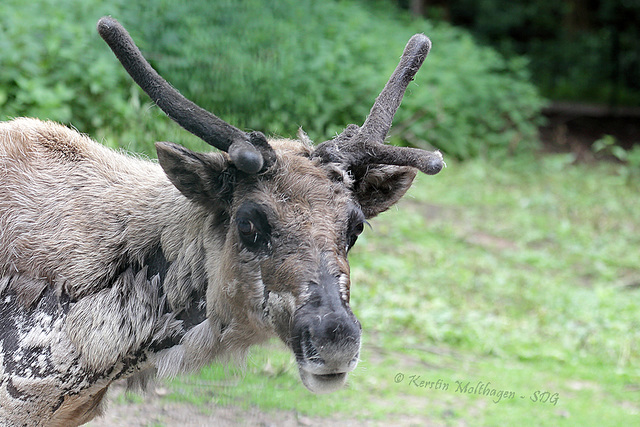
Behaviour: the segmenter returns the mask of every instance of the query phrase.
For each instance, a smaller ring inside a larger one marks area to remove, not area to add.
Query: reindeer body
[[[55,425],[70,415],[81,422],[92,417],[107,387],[112,381],[145,368],[156,346],[158,352],[173,343],[206,317],[202,307],[207,286],[203,259],[187,259],[176,254],[202,250],[202,232],[207,218],[198,206],[187,201],[170,182],[157,164],[114,152],[63,126],[29,119],[20,119],[0,124],[0,314],[0,333],[3,357],[0,361],[0,419],[20,425],[39,418],[44,425]],[[190,289],[173,290],[171,302],[163,285],[170,265],[174,265],[171,274],[188,276]],[[179,310],[194,319],[177,319]],[[210,343],[207,353],[216,352],[215,343]],[[182,305],[195,296],[187,308]]]
[[[440,154],[382,144],[404,92],[431,47],[424,35],[415,35],[407,45],[401,61],[362,127],[350,125],[337,138],[314,147],[302,131],[298,140],[268,140],[259,132],[244,133],[185,99],[148,65],[124,28],[112,18],[102,18],[97,29],[133,78],[168,115],[188,130],[227,153],[197,153],[171,143],[156,143],[159,164],[110,150],[75,131],[54,123],[22,118],[0,124],[0,425],[50,426],[83,424],[102,412],[102,400],[111,382],[126,378],[131,386],[143,386],[151,375],[169,376],[199,368],[219,357],[243,357],[249,347],[275,335],[294,353],[302,382],[312,392],[329,392],[340,388],[359,360],[361,327],[349,305],[350,281],[347,255],[368,220],[397,202],[410,186],[418,170],[434,175],[444,166]]]
[[[187,200],[171,183],[158,164],[112,151],[66,127],[32,119],[20,119],[0,124],[0,308],[4,363],[0,363],[0,420],[9,419],[19,424],[24,413],[36,411],[41,420],[51,420],[54,413],[66,414],[65,406],[73,406],[76,418],[80,407],[89,419],[110,383],[155,365],[163,376],[199,367],[221,354],[242,354],[248,347],[276,334],[268,316],[263,316],[264,290],[254,274],[239,282],[228,266],[238,260],[225,261],[224,243],[228,229],[216,210],[208,210]],[[311,175],[310,148],[290,140],[270,141],[278,150],[278,162],[288,169],[280,172],[279,189],[268,188],[272,206],[297,204],[295,198],[309,202],[308,192],[327,202],[335,198],[328,178],[319,168]],[[281,267],[281,275],[290,274],[296,263],[295,256]],[[310,216],[310,206],[298,205],[296,210]],[[294,221],[300,232],[310,232],[298,221]],[[313,222],[328,221],[335,222],[336,218],[316,218]],[[207,305],[207,288],[211,298]]]

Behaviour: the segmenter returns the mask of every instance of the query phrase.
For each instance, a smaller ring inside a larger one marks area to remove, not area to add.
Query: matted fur
[[[206,196],[191,194],[191,187],[171,181],[157,163],[110,150],[75,131],[54,123],[22,118],[0,124],[0,421],[13,425],[80,425],[102,412],[102,400],[111,382],[126,377],[136,386],[155,373],[168,376],[199,368],[220,356],[243,355],[249,347],[275,335],[290,345],[294,317],[329,277],[332,288],[326,290],[356,326],[359,341],[359,326],[349,307],[349,271],[345,235],[352,213],[361,208],[370,217],[388,208],[406,191],[415,174],[414,168],[381,166],[370,171],[373,184],[355,180],[340,165],[324,163],[312,156],[313,148],[302,132],[300,140],[270,140],[277,155],[275,164],[260,175],[246,175],[233,170],[225,153],[198,154],[206,166],[202,173],[217,177],[207,184]],[[237,211],[249,201],[265,208],[274,232],[266,254],[254,254],[241,245],[235,225]],[[338,341],[327,346],[338,356],[352,358],[353,344],[343,345]],[[318,387],[316,375],[302,379],[309,388]],[[385,182],[376,196],[370,195],[375,182]]]
[[[101,413],[107,388],[116,379],[127,378],[130,387],[142,387],[155,374],[170,376],[198,368],[217,358],[242,358],[250,346],[277,335],[294,353],[302,382],[312,393],[338,390],[359,361],[362,328],[349,306],[351,282],[347,255],[368,220],[393,205],[408,189],[418,170],[428,174],[438,173],[444,165],[441,153],[383,144],[403,95],[432,46],[428,37],[417,33],[408,42],[396,70],[374,104],[362,127],[351,125],[333,139],[314,147],[302,131],[298,140],[268,140],[261,132],[243,132],[187,100],[151,68],[125,29],[114,18],[104,17],[98,23],[98,31],[133,78],[170,117],[205,141],[228,153],[196,153],[173,143],[156,143],[159,164],[107,149],[75,131],[53,123],[24,118],[0,124],[0,424],[34,426],[80,425]]]

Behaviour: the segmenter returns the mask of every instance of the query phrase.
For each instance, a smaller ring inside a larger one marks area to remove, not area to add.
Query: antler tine
[[[273,160],[273,151],[263,134],[259,132],[246,133],[222,120],[216,116],[198,106],[183,96],[156,72],[145,59],[124,27],[116,19],[109,17],[103,17],[98,21],[97,28],[99,33],[112,50],[123,66],[133,79],[168,116],[184,128],[209,144],[221,150],[228,152],[234,165],[242,171],[251,174],[259,172],[265,164]]]
[[[431,40],[423,34],[415,34],[409,41],[404,50],[400,61],[384,88],[376,100],[360,131],[368,140],[373,141],[383,142],[391,126],[395,114],[400,105],[406,90],[409,84],[414,78],[417,72],[423,63],[431,47]]]
[[[422,34],[416,34],[408,42],[398,65],[375,102],[362,127],[350,124],[342,133],[332,140],[324,142],[317,147],[314,155],[321,158],[326,162],[343,163],[350,169],[367,168],[367,164],[383,164],[414,167],[427,174],[436,174],[443,168],[444,162],[441,153],[437,151],[433,152],[419,149],[385,145],[384,141],[390,128],[395,114],[400,105],[405,92],[409,84],[413,79],[424,61],[431,47],[430,39]]]

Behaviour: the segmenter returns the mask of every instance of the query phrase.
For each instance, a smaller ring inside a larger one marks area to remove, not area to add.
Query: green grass
[[[436,177],[421,176],[400,206],[372,221],[372,228],[363,235],[352,255],[352,307],[364,326],[362,362],[351,375],[346,389],[325,397],[310,394],[300,383],[295,365],[288,351],[274,341],[266,348],[254,349],[245,369],[211,366],[195,376],[182,377],[169,383],[169,399],[194,403],[205,409],[212,404],[296,411],[307,416],[339,415],[354,420],[378,420],[382,423],[419,423],[426,420],[443,424],[494,425],[518,423],[541,425],[628,425],[640,419],[640,268],[638,261],[640,242],[640,189],[629,185],[616,164],[571,165],[567,156],[547,156],[536,159],[530,157],[494,164],[481,160],[452,164]],[[456,384],[490,383],[490,389],[514,391],[514,397],[495,403],[496,397],[461,392]],[[420,380],[448,383],[448,390],[418,387]]]

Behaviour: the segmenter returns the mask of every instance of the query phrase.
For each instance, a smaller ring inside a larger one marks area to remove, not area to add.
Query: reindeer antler
[[[128,73],[133,79],[171,119],[212,146],[229,153],[231,160],[238,169],[246,173],[254,174],[269,166],[275,160],[275,154],[262,133],[258,132],[247,133],[231,125],[184,97],[155,71],[145,59],[124,27],[116,20],[110,17],[103,17],[98,21],[97,28],[100,35],[105,40]]]
[[[355,125],[349,125],[342,133],[332,140],[320,144],[314,152],[314,156],[322,158],[324,162],[340,163],[346,165],[350,169],[365,168],[369,164],[383,164],[405,166],[412,166],[427,174],[437,174],[444,165],[441,153],[412,148],[398,147],[384,144],[384,140],[390,128],[395,114],[402,100],[404,93],[428,54],[431,44],[429,38],[422,34],[416,34],[410,39],[405,48],[399,64],[375,102],[362,127]]]

